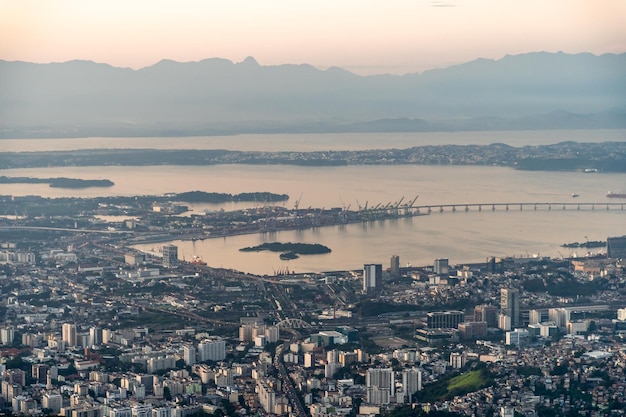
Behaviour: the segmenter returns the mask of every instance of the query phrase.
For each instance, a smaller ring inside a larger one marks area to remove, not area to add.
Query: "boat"
[[[610,191],[605,195],[609,198],[626,198],[626,193],[614,193]]]
[[[203,261],[201,257],[194,255],[193,259],[192,259],[191,263],[197,265],[207,265],[207,263]]]
[[[580,195],[576,193],[572,193],[572,198],[580,197],[578,196]]]

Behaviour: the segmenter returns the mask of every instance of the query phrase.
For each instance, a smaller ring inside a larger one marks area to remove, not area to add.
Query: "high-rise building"
[[[69,323],[64,323],[62,326],[62,340],[66,346],[71,347],[77,346],[77,330],[76,325]]]
[[[167,268],[172,268],[178,265],[178,247],[174,245],[164,245],[162,249],[163,259],[163,266]]]
[[[395,383],[394,372],[392,368],[371,368],[367,370],[366,376],[367,398],[368,403],[377,405],[388,404],[394,394],[395,388]]]
[[[363,292],[370,292],[375,291],[381,289],[382,285],[382,264],[365,264],[363,271]]]
[[[447,275],[449,272],[449,260],[447,259],[435,259],[434,264],[434,273],[440,275]]]
[[[607,237],[607,257],[609,258],[622,259],[626,259],[626,236],[619,237]]]
[[[529,324],[535,324],[542,323],[548,320],[549,318],[548,311],[544,309],[532,309],[530,310],[529,311]]]
[[[422,391],[422,373],[420,369],[416,368],[411,368],[403,370],[402,375],[402,382],[404,398],[404,401],[411,403],[412,401],[412,396],[418,391]]]
[[[89,345],[92,346],[96,346],[102,344],[102,329],[98,327],[94,326],[89,328]]]
[[[490,305],[480,305],[475,307],[474,312],[474,322],[486,322],[488,327],[494,328],[498,326],[498,310],[496,306]]]
[[[519,290],[512,288],[501,288],[501,312],[505,315],[509,316],[511,320],[511,328],[519,327],[520,323],[520,309],[519,311],[520,297]]]
[[[465,366],[467,358],[465,355],[459,352],[452,352],[450,356],[449,362],[450,366],[454,369],[459,369]]]
[[[15,336],[15,329],[11,326],[7,326],[9,327],[3,327],[0,331],[0,342],[4,345],[8,345],[13,343]]]
[[[196,362],[196,351],[195,347],[187,345],[186,344],[183,348],[183,358],[185,362],[186,365],[194,365]]]
[[[566,308],[550,308],[548,311],[549,320],[555,323],[557,327],[561,329],[565,329],[567,327],[567,323],[570,319],[570,311]]]
[[[215,361],[219,361],[223,360],[226,356],[225,345],[225,341],[221,339],[217,338],[203,339],[198,345],[198,361],[203,362],[208,360]]]
[[[393,255],[390,260],[390,274],[395,277],[399,276],[400,274],[400,260],[398,255]]]

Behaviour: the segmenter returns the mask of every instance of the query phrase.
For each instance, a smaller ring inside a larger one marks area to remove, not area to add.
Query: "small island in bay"
[[[295,243],[288,242],[288,243],[273,242],[271,243],[265,243],[252,247],[241,248],[240,251],[245,252],[258,252],[263,251],[280,252],[280,259],[285,260],[297,259],[301,255],[325,254],[331,252],[331,249],[323,245],[319,244]]]
[[[99,179],[91,180],[68,178],[63,177],[55,178],[43,178],[21,177],[14,177],[0,176],[0,184],[49,184],[50,187],[55,188],[72,188],[76,189],[80,188],[99,187],[110,187],[114,185],[113,182],[107,179]]]
[[[299,257],[299,255],[297,253],[293,252],[289,251],[291,252],[280,253],[279,258],[282,260],[289,260],[298,259]]]

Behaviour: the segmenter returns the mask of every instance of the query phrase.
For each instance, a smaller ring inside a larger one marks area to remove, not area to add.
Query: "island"
[[[114,185],[114,183],[107,179],[98,179],[90,180],[70,178],[61,177],[57,178],[43,178],[21,177],[14,177],[0,176],[0,183],[5,184],[49,184],[50,187],[55,188],[72,188],[76,189],[80,188],[99,187],[110,187]]]
[[[265,243],[252,247],[241,248],[240,251],[245,252],[258,252],[263,251],[280,252],[280,259],[285,260],[297,259],[301,255],[325,254],[331,252],[331,249],[323,245],[319,244],[295,243],[288,242],[288,243],[273,242],[271,243]]]

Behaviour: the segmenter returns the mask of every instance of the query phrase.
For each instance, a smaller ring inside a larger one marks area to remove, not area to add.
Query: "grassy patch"
[[[480,389],[486,383],[486,379],[483,375],[482,370],[474,370],[457,376],[451,379],[448,384],[447,388],[449,392],[456,390],[467,390],[474,391]]]
[[[482,389],[493,384],[493,380],[486,368],[482,367],[469,371],[451,378],[442,377],[437,381],[431,384],[426,385],[422,391],[417,392],[418,401],[423,402],[429,402],[452,399],[453,397],[462,395]]]

